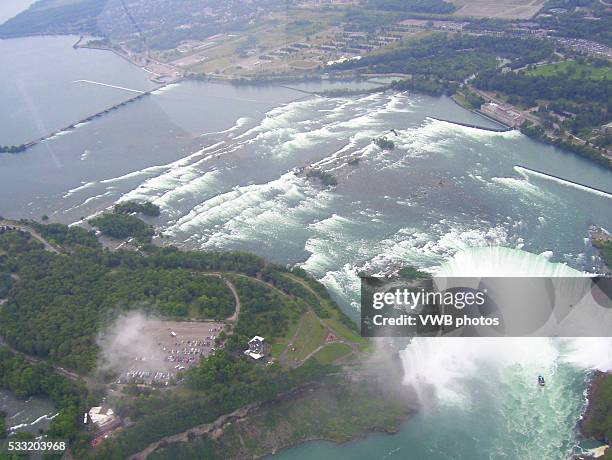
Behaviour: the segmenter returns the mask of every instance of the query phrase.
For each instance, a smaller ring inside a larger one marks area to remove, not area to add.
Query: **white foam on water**
[[[481,416],[500,429],[497,457],[529,459],[565,459],[570,457],[576,443],[574,427],[584,403],[579,387],[589,369],[611,370],[612,366],[612,340],[608,338],[568,339],[548,338],[431,338],[420,337],[413,340],[401,354],[405,375],[405,384],[415,388],[424,401],[434,396],[434,406],[447,405],[458,406],[467,411],[481,403],[475,399],[485,391],[492,404]],[[585,275],[564,265],[552,263],[545,257],[503,247],[472,248],[459,252],[436,271],[439,276],[583,276]],[[545,376],[546,388],[538,387],[536,380],[538,375]]]
[[[68,190],[63,196],[63,198],[67,198],[81,191],[89,188],[95,185],[97,182],[93,181],[95,182],[87,182],[75,188]]]
[[[359,290],[354,289],[359,283],[358,272],[364,271],[370,274],[387,273],[407,264],[433,271],[437,269],[443,261],[472,247],[487,247],[512,244],[518,245],[517,237],[510,237],[511,228],[503,224],[492,226],[482,222],[480,228],[465,223],[451,222],[444,219],[439,222],[429,225],[427,231],[417,228],[403,228],[386,238],[375,240],[359,237],[367,227],[371,227],[372,219],[381,219],[380,213],[369,213],[367,209],[360,212],[367,220],[358,220],[354,217],[335,215],[309,226],[313,234],[306,242],[305,249],[311,254],[301,267],[311,273],[342,298],[346,298],[355,309],[359,309],[358,300]],[[347,253],[352,257],[347,260]]]
[[[411,229],[402,229],[392,238],[385,241],[385,250],[371,261],[380,266],[390,260],[403,261],[425,268],[435,266],[456,254],[469,248],[486,247],[510,244],[513,240],[510,236],[509,229],[504,225],[488,226],[484,224],[478,227],[448,221],[444,219],[430,226],[430,230],[426,231]]]
[[[455,126],[448,123],[444,124],[438,122],[434,120],[428,120],[423,124],[403,130],[397,130],[398,135],[388,137],[395,143],[395,149],[390,152],[379,149],[371,150],[367,153],[373,154],[382,165],[384,169],[401,169],[410,166],[412,159],[435,153],[447,155],[454,155],[454,148],[456,145],[456,131],[448,129],[448,126]]]
[[[179,87],[181,85],[178,83],[172,83],[165,86],[159,88],[151,92],[152,95],[161,95],[165,93],[169,92]]]
[[[30,425],[27,423],[23,423],[13,426],[9,427],[9,431],[14,431],[19,429],[22,428],[28,427]]]
[[[233,126],[225,130],[214,132],[206,132],[202,134],[201,133],[201,137],[210,135],[215,134],[228,134],[238,130],[239,129],[244,126],[252,120],[250,117],[241,117],[239,118],[238,118]]]
[[[562,185],[610,199],[612,199],[612,194],[583,185],[567,180],[556,177],[543,173],[519,166],[515,166],[514,169],[520,174],[527,179],[532,176],[552,181]]]
[[[314,98],[293,102],[269,111],[258,125],[234,137],[234,139],[243,139],[260,146],[259,150],[281,157],[312,149],[322,144],[339,140],[361,141],[369,143],[371,139],[381,134],[381,129],[386,123],[382,115],[396,111],[403,104],[407,104],[408,98],[401,95],[386,96],[377,94],[354,99]],[[312,112],[316,112],[321,116],[312,120]]]
[[[394,93],[389,96],[387,101],[381,113],[410,113],[414,111],[410,107],[414,104],[413,100],[405,93]]]
[[[54,140],[60,137],[64,136],[68,134],[72,131],[72,129],[69,129],[65,130],[59,131],[48,137],[40,141],[43,143],[49,141]]]
[[[603,372],[608,372],[612,371],[612,339],[606,339],[587,337],[582,338],[570,338],[561,340],[565,348],[565,353],[563,356],[563,361],[579,368],[596,369]]]
[[[356,140],[353,136],[345,145],[338,150],[334,152],[330,155],[312,164],[311,167],[324,167],[331,164],[335,163],[339,159],[348,157],[350,152],[355,148],[357,144]]]
[[[106,197],[112,196],[113,192],[111,191],[106,191],[105,193],[99,194],[88,198],[79,206],[74,207],[76,208],[87,205],[92,202],[100,199]]]
[[[256,126],[233,138],[237,140],[255,137],[260,134],[273,131],[279,128],[290,126],[294,123],[307,119],[312,110],[316,110],[317,106],[324,100],[320,98],[310,98],[308,99],[291,102],[272,109],[266,113],[263,120]]]
[[[503,177],[493,177],[491,181],[496,184],[506,187],[511,190],[518,192],[531,198],[540,199],[538,200],[546,199],[550,200],[554,198],[554,195],[529,182],[529,181],[522,179]]]
[[[178,189],[186,190],[185,186],[192,182],[197,182],[201,184],[201,177],[204,173],[198,169],[199,165],[213,157],[227,153],[224,140],[198,150],[180,159],[170,163],[147,168],[114,178],[99,181],[104,184],[112,184],[143,176],[153,176],[141,183],[134,189],[124,194],[119,198],[119,202],[138,199],[143,200],[156,200],[171,190]],[[164,201],[160,201],[160,206],[164,205]],[[199,185],[191,184],[197,188]]]
[[[99,183],[104,184],[111,184],[128,180],[147,175],[155,174],[164,170],[165,166],[160,165],[145,168],[144,169],[130,172],[123,175],[99,181]]]
[[[517,130],[504,131],[500,132],[484,129],[466,126],[455,123],[434,119],[427,117],[427,119],[433,122],[433,123],[440,132],[453,133],[458,134],[464,137],[468,137],[476,139],[480,141],[485,141],[497,138],[498,139],[502,139],[513,140],[521,138],[523,136],[521,132]]]
[[[583,273],[564,264],[551,262],[548,258],[517,249],[513,249],[506,247],[498,246],[492,247],[468,248],[456,254],[440,266],[435,272],[437,276],[500,276],[504,277],[517,276],[533,277],[562,276],[582,276]]]
[[[217,188],[221,185],[218,179],[220,174],[216,169],[205,173],[175,187],[157,197],[152,200],[153,203],[168,211],[172,215],[176,215],[180,213],[176,206],[181,201],[186,198],[202,197],[206,193]],[[124,199],[130,199],[128,193]]]
[[[369,219],[360,219],[356,216],[347,217],[334,213],[328,217],[313,223],[308,226],[310,236],[305,244],[305,250],[311,254],[302,265],[304,269],[318,277],[328,276],[328,280],[332,279],[336,271],[332,271],[336,267],[343,267],[337,271],[346,273],[346,257],[349,253],[353,261],[367,259],[376,247],[376,243],[355,235],[361,235],[364,229],[371,225]]]
[[[188,233],[192,235],[188,241],[199,242],[201,248],[221,248],[232,242],[256,242],[261,245],[271,244],[282,235],[286,239],[294,232],[304,228],[304,221],[321,212],[326,206],[331,197],[329,193],[313,187],[305,179],[297,177],[292,173],[286,173],[280,177],[266,183],[241,186],[215,196],[194,207],[190,212],[178,219],[163,232],[172,235]]]

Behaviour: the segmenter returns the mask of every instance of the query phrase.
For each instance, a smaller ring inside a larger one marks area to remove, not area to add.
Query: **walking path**
[[[0,227],[10,227],[19,230],[27,232],[35,239],[43,244],[45,249],[49,251],[57,254],[61,253],[61,250],[52,244],[41,235],[33,229],[27,225],[20,222],[2,219],[0,219]]]

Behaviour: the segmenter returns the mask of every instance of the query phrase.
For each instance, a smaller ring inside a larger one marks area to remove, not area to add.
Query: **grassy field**
[[[451,0],[458,8],[454,15],[463,16],[508,19],[528,19],[534,16],[543,6],[546,0],[507,0],[503,1],[497,0]]]
[[[304,70],[314,68],[320,63],[315,60],[305,59],[294,59],[288,62],[283,59],[260,62],[257,56],[285,47],[291,43],[309,41],[313,46],[329,35],[328,29],[342,20],[342,15],[341,11],[300,8],[291,8],[284,11],[271,13],[267,20],[256,23],[239,33],[226,34],[223,38],[217,39],[215,44],[207,49],[190,55],[182,56],[173,64],[184,63],[183,67],[191,71],[199,73],[216,73],[220,75],[227,74],[232,75],[274,70],[286,70],[293,68]],[[237,52],[237,48],[255,38],[258,52],[253,57],[241,58]],[[174,55],[175,60],[180,56]],[[164,58],[161,54],[157,58]]]
[[[331,343],[323,348],[312,356],[321,364],[330,364],[334,362],[338,359],[350,353],[352,349],[349,345],[342,343]]]
[[[360,336],[358,332],[352,330],[340,321],[340,317],[339,312],[328,302],[330,301],[320,298],[316,293],[315,296],[319,301],[321,308],[327,312],[328,316],[327,318],[323,317],[322,321],[340,337],[350,342],[363,343],[367,343],[367,339]],[[288,278],[296,282],[304,283],[298,276],[290,274],[283,274]]]
[[[286,273],[282,276],[293,282],[298,287],[302,286],[310,294],[291,300],[298,304],[304,313],[299,320],[295,320],[291,323],[285,336],[274,340],[271,347],[271,356],[276,359],[284,359],[282,354],[286,351],[285,356],[287,360],[294,362],[301,361],[320,347],[324,346],[328,333],[332,332],[339,339],[364,346],[368,346],[368,340],[342,322],[340,313],[330,300],[321,298],[316,292],[311,289],[303,279],[295,275]],[[324,347],[313,356],[320,362],[331,363],[335,360],[351,352],[351,347],[346,344],[335,343]]]
[[[316,349],[318,347],[324,344],[327,333],[325,328],[321,324],[316,315],[312,312],[307,312],[304,316],[299,331],[298,335],[293,343],[293,347],[295,351],[289,350],[286,356],[290,359],[297,360],[301,360]]]
[[[299,319],[295,320],[297,321],[292,322],[288,330],[287,334],[284,338],[275,340],[271,347],[271,353],[273,358],[278,359],[282,354],[282,353],[288,344],[295,334],[296,331],[299,324]]]
[[[557,63],[543,65],[527,72],[528,75],[535,76],[544,76],[567,75],[571,78],[577,78],[583,74],[589,78],[595,80],[612,79],[612,65],[609,64],[605,66],[600,67],[584,64],[580,64],[575,61],[565,61]]]

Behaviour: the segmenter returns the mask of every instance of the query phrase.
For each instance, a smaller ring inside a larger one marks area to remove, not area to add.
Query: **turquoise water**
[[[565,460],[582,450],[575,427],[585,404],[584,388],[592,369],[608,370],[612,368],[612,339],[488,338],[415,338],[400,354],[406,388],[414,389],[421,403],[421,412],[407,421],[396,435],[375,435],[341,446],[326,442],[308,443],[270,457],[285,460],[329,458],[340,459],[500,459],[524,460],[535,459]],[[573,271],[565,266],[556,266],[543,257],[505,248],[478,248],[461,251],[449,262],[443,264],[440,273],[446,276],[464,276],[477,273],[486,276],[504,273],[508,276],[525,275],[525,261],[529,262],[529,275],[534,276],[571,276]],[[546,387],[536,385],[539,374],[546,379]]]

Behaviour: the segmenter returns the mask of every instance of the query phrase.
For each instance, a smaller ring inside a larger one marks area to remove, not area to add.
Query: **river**
[[[120,199],[148,199],[162,207],[161,217],[149,220],[173,242],[185,248],[249,250],[281,263],[298,263],[324,283],[351,317],[358,317],[359,270],[375,273],[405,262],[432,271],[453,257],[468,253],[474,266],[487,265],[492,257],[470,252],[475,248],[502,247],[510,252],[499,257],[499,264],[524,267],[532,256],[591,272],[600,264],[588,242],[587,226],[593,223],[612,230],[611,196],[529,173],[523,166],[612,192],[612,173],[579,157],[529,139],[515,131],[498,133],[436,120],[443,119],[491,127],[495,124],[456,105],[451,99],[395,92],[330,98],[316,97],[285,87],[243,87],[192,81],[172,85],[114,112],[41,143],[21,155],[0,155],[0,215],[38,219],[45,213],[54,221],[72,224],[100,212]],[[441,393],[437,403],[405,424],[399,436],[374,436],[341,447],[315,442],[280,453],[280,458],[433,458],[567,458],[576,443],[574,427],[584,401],[583,394],[589,366],[575,366],[564,343],[543,341],[502,345],[504,365],[491,366],[490,359],[475,352],[489,345],[465,343],[464,352],[453,361],[468,366],[454,378],[435,385]],[[112,88],[88,87],[92,98],[68,98],[56,121],[50,111],[47,128],[126,94]],[[109,53],[101,55],[109,67],[94,80],[146,88],[146,80],[123,81],[123,61]],[[415,353],[440,370],[448,366],[432,358],[445,353],[424,342],[405,351],[405,369],[415,369]],[[557,373],[559,384],[538,403],[531,375],[539,369]],[[328,190],[299,171],[303,168],[319,168],[337,176],[338,186]],[[69,65],[47,81],[74,90],[71,82],[84,77]],[[60,54],[73,55],[70,39],[41,39]],[[371,140],[384,135],[396,144],[393,151],[381,151]],[[31,38],[0,42],[1,47],[28,49]],[[29,110],[23,132],[36,129],[35,109]],[[18,82],[30,70],[18,65],[10,78]],[[0,92],[0,103],[13,107],[14,99]],[[317,83],[311,82],[297,89],[317,90]]]
[[[73,49],[72,45],[79,39],[75,36],[54,36],[0,40],[0,68],[5,69],[0,75],[0,99],[7,109],[0,110],[0,145],[13,145],[27,142],[46,135],[117,103],[137,95],[134,92],[101,86],[83,81],[99,82],[141,91],[149,90],[157,86],[148,81],[150,74],[109,52],[89,49]]]
[[[12,393],[0,389],[0,412],[6,413],[6,426],[9,434],[16,431],[26,431],[37,435],[39,431],[46,429],[57,412],[52,402],[46,398],[32,397],[25,399],[16,398]]]

